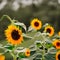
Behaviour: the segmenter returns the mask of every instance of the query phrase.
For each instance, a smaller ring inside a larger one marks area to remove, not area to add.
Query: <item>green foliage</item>
[[[4,40],[4,41],[0,42],[4,45],[3,46],[0,46],[1,50],[0,48],[0,52],[2,52],[2,54],[5,54],[8,59],[5,60],[11,59],[10,60],[12,59],[10,55],[12,55],[12,57],[16,57],[14,56],[21,58],[26,58],[30,60],[54,60],[57,58],[55,56],[57,51],[53,45],[52,44],[53,39],[60,39],[60,36],[56,35],[55,35],[51,37],[49,37],[47,33],[43,32],[39,31],[41,30],[37,31],[30,27],[30,22],[33,18],[37,18],[41,19],[41,20],[43,24],[48,23],[54,26],[55,28],[55,33],[60,30],[59,25],[60,27],[60,20],[59,22],[60,18],[60,8],[58,7],[60,7],[59,3],[58,5],[56,1],[55,3],[57,4],[50,5],[48,4],[49,2],[50,1],[46,0],[44,1],[39,5],[37,6],[34,4],[31,5],[23,8],[22,7],[17,11],[16,12],[11,10],[9,7],[5,8],[1,11],[0,12],[1,16],[0,14],[0,18],[2,15],[4,15],[3,19],[1,17],[0,22],[0,40]],[[14,25],[18,25],[16,26],[22,30],[24,29],[23,35],[24,39],[22,43],[20,45],[16,46],[9,45],[5,45],[7,42],[5,42],[5,41],[5,37],[4,32],[10,23],[11,22],[12,23],[14,23]],[[24,53],[25,52],[24,48],[29,48],[30,48],[31,56],[27,58]],[[12,18],[14,19],[11,19],[11,21],[9,21],[10,19],[7,17],[5,16],[9,16],[8,15]],[[44,31],[44,27],[46,26],[43,26],[43,30],[41,31]],[[4,52],[1,51],[5,50]],[[18,46],[19,48],[20,49],[17,48]],[[9,53],[6,52],[10,51],[9,52]],[[6,15],[3,14],[8,14]],[[23,48],[21,49],[22,46]],[[21,23],[22,22],[24,23]],[[21,27],[23,28],[20,28]],[[22,50],[22,53],[21,51]],[[10,53],[12,54],[9,54]]]
[[[15,47],[14,46],[10,45],[5,45],[7,46],[3,46],[7,49],[11,50]]]

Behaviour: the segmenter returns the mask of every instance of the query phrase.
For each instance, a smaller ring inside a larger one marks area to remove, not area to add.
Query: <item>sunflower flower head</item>
[[[52,44],[57,48],[55,49],[60,49],[60,40],[57,39],[52,42]]]
[[[37,30],[41,29],[42,25],[42,22],[36,18],[37,19],[33,19],[31,22],[31,27]]]
[[[5,60],[5,56],[4,55],[0,55],[0,60]]]
[[[56,60],[60,60],[60,52],[59,50],[56,54]]]
[[[7,41],[14,45],[20,44],[23,40],[22,31],[18,29],[20,28],[17,28],[17,27],[13,25],[9,25],[7,29],[5,31],[5,35],[7,39]]]
[[[54,28],[52,26],[48,25],[49,26],[46,26],[44,31],[50,34],[48,35],[51,36],[54,34]]]
[[[26,49],[25,52],[25,56],[29,57],[30,55],[30,49]]]
[[[59,37],[60,35],[60,30],[58,33]]]

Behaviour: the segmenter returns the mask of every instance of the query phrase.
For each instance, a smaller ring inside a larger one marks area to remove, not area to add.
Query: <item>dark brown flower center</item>
[[[58,56],[58,60],[60,60],[60,53]]]
[[[51,29],[48,28],[47,31],[49,33],[51,33]]]
[[[30,52],[27,52],[27,54],[30,54]]]
[[[56,42],[58,43],[55,45],[60,46],[60,42]]]
[[[18,30],[16,31],[17,30],[13,30],[11,34],[11,35],[14,40],[18,40],[20,37]]]
[[[40,25],[38,24],[40,23],[36,22],[34,24],[36,27]]]

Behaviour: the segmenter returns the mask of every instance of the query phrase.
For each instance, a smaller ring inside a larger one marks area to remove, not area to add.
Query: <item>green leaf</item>
[[[0,48],[3,48],[3,46],[4,45],[0,44]]]
[[[56,35],[53,36],[53,38],[60,39],[60,36],[56,34]]]
[[[0,53],[3,53],[4,51],[5,50],[0,48]]]
[[[53,47],[48,49],[48,53],[52,54],[56,54],[56,49]]]
[[[21,58],[25,58],[26,57],[24,53],[22,52],[18,54],[18,57]]]
[[[39,47],[41,46],[41,41],[36,41],[36,46]]]
[[[24,47],[17,47],[15,51],[15,52],[19,53],[24,52],[25,48],[24,50]]]
[[[27,47],[29,47],[35,43],[35,41],[40,40],[40,35],[39,37],[40,33],[37,37],[37,31],[33,31],[31,32],[27,32],[26,35],[30,38],[28,39],[24,39],[23,43],[20,44],[20,46]],[[31,39],[31,37],[32,37],[32,38]]]
[[[31,39],[32,37],[27,35],[23,33],[23,37]]]
[[[41,60],[42,56],[41,54],[36,54],[36,55],[33,60]]]
[[[31,51],[30,54],[32,55],[37,51]]]
[[[36,29],[34,29],[30,26],[29,25],[28,32],[34,31]]]
[[[20,26],[25,29],[26,32],[26,25],[25,24],[20,22],[17,22],[13,24]]]
[[[50,24],[46,23],[47,24],[43,25],[44,28]]]
[[[51,54],[49,53],[45,55],[45,60],[55,60],[55,54]]]
[[[7,46],[3,46],[7,49],[11,50],[15,47],[14,46],[10,45],[5,45]]]
[[[50,43],[46,43],[46,48],[50,48],[54,46]]]

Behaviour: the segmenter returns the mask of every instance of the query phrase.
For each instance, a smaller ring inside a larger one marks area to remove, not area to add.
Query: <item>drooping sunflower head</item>
[[[51,36],[54,34],[54,28],[51,26],[46,26],[44,31],[50,34],[48,35]]]
[[[60,49],[60,40],[57,39],[52,42],[52,44],[57,48],[55,49]]]
[[[26,49],[25,52],[25,56],[29,57],[30,55],[30,49]]]
[[[56,54],[56,60],[60,60],[60,52],[59,50]]]
[[[5,34],[8,41],[9,42],[14,45],[20,44],[23,40],[22,31],[18,29],[20,28],[17,28],[17,27],[13,25],[9,25],[7,29],[5,30]]]
[[[36,18],[37,19],[33,19],[31,22],[31,27],[37,30],[41,29],[42,25],[42,22]]]
[[[58,33],[59,37],[60,35],[60,30]]]
[[[0,55],[0,60],[5,60],[5,56],[4,55]]]

